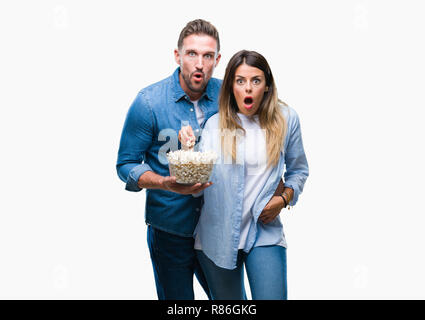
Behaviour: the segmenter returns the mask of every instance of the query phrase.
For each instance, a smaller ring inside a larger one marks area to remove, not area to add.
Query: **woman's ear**
[[[265,92],[268,92],[269,88],[267,85],[265,88]]]

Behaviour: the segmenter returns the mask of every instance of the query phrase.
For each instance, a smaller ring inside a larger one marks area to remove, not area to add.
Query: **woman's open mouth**
[[[246,98],[245,96],[244,103],[244,107],[247,109],[251,109],[253,105],[253,101],[254,102],[252,97],[251,96],[247,96]]]

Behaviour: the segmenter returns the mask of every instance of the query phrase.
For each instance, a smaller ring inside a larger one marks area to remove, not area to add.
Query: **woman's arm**
[[[259,217],[259,219],[262,223],[266,224],[274,220],[285,206],[285,202],[281,196],[285,189],[288,189],[293,190],[289,188],[285,188],[282,179],[281,179],[275,192],[273,196],[264,208],[262,212]],[[286,206],[288,203],[287,201]]]
[[[289,137],[287,146],[285,152],[285,158],[286,170],[284,174],[284,180],[285,192],[291,196],[290,203],[291,206],[295,205],[298,200],[299,195],[302,193],[304,185],[309,174],[309,168],[303,146],[300,123],[297,113],[291,108],[290,112],[291,123],[288,131]]]

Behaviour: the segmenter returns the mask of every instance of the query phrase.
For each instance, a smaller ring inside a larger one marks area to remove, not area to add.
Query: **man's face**
[[[176,63],[180,65],[180,83],[183,89],[189,96],[191,100],[195,100],[199,99],[213,74],[214,69],[217,65],[221,57],[221,55],[217,53],[217,42],[213,37],[202,34],[192,34],[184,39],[182,49],[174,51]]]

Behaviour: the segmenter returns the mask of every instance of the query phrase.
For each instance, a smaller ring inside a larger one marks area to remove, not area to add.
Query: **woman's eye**
[[[254,85],[256,85],[260,84],[261,81],[258,79],[254,79],[253,82]]]
[[[245,82],[241,79],[237,79],[236,82],[238,84],[242,84]]]

